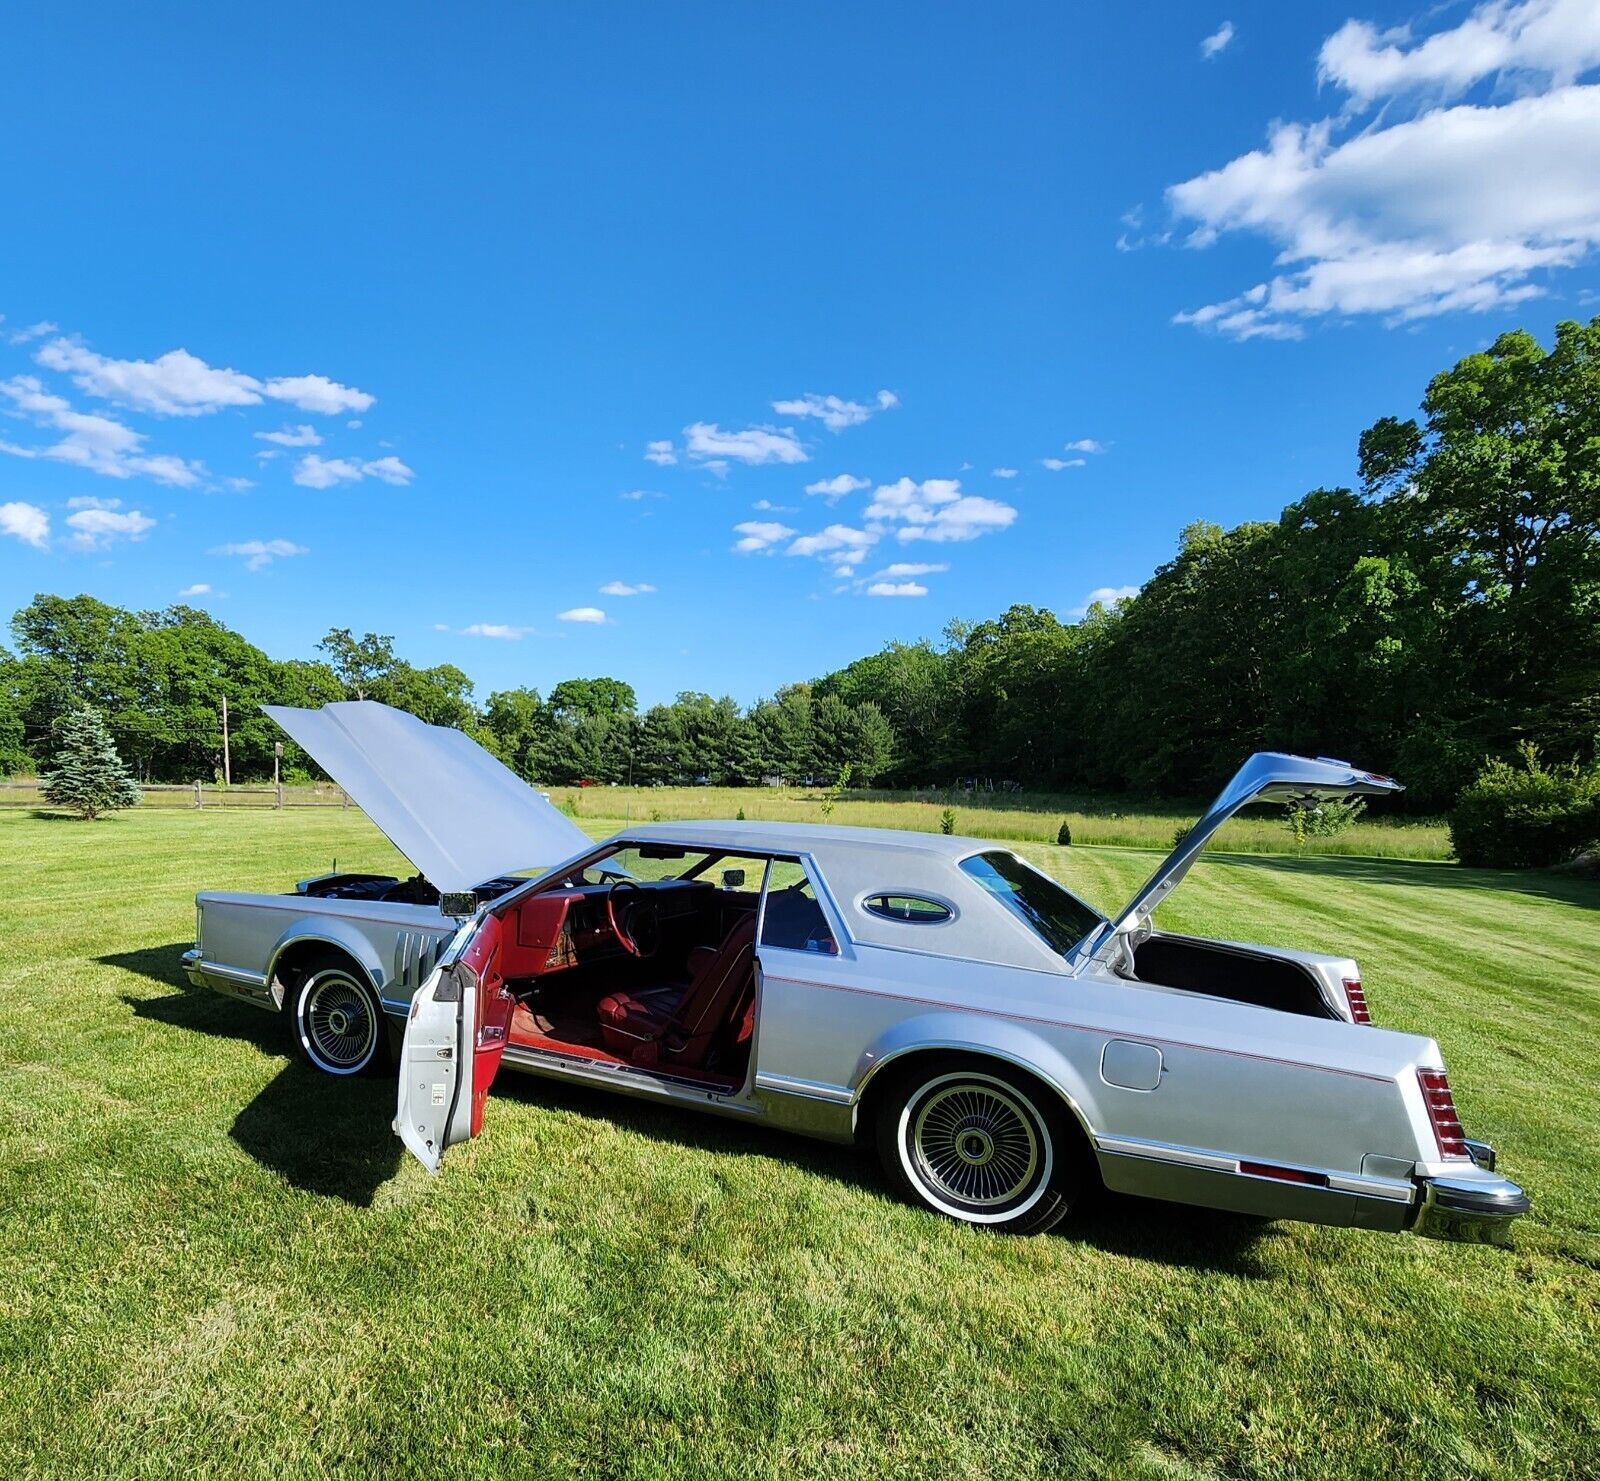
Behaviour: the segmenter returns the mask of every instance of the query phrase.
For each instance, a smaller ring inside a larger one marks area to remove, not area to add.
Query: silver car
[[[500,1065],[840,1142],[874,1141],[888,1181],[903,1196],[941,1215],[1004,1232],[1047,1230],[1097,1188],[1264,1216],[1501,1243],[1529,1200],[1495,1171],[1493,1149],[1465,1138],[1434,1041],[1372,1026],[1352,959],[1161,933],[1150,918],[1222,824],[1247,803],[1392,793],[1398,784],[1333,760],[1254,755],[1129,904],[1106,917],[1002,845],[922,833],[749,822],[650,823],[595,845],[459,732],[440,731],[377,705],[358,704],[276,714],[424,872],[424,903],[299,896],[200,896],[202,938],[191,958],[192,977],[288,1010],[295,1037],[321,1067],[344,1073],[379,1059],[378,1014],[404,1017],[395,1130],[427,1168],[482,1128],[486,1096]],[[509,859],[571,840],[584,840],[565,861],[530,879],[511,878]],[[331,953],[318,966],[284,967],[285,951]]]

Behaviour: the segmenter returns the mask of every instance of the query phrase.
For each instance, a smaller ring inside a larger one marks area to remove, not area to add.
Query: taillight
[[[1356,1024],[1369,1024],[1372,1020],[1362,984],[1359,977],[1342,979],[1342,984],[1349,1008],[1352,1022]]]
[[[1443,1070],[1417,1070],[1417,1076],[1424,1101],[1441,1158],[1470,1159],[1463,1128],[1457,1114],[1446,1074]]]

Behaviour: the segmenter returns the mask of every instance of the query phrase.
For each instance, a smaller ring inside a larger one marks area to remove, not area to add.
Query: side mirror
[[[441,912],[447,916],[459,918],[469,918],[475,915],[478,908],[478,901],[475,892],[445,892],[441,894],[440,905]]]

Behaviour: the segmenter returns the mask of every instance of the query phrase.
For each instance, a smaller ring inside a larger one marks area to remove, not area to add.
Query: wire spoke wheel
[[[353,1074],[371,1061],[377,1045],[379,1024],[369,993],[342,972],[335,970],[315,974],[302,988],[297,1015],[299,1036],[306,1053],[315,1065],[332,1074]]]
[[[1028,1190],[1040,1166],[1043,1140],[1031,1107],[1007,1087],[980,1081],[963,1081],[943,1086],[921,1100],[911,1126],[912,1144],[919,1174],[945,1196],[978,1209],[1008,1205]]]
[[[889,1182],[904,1198],[928,1210],[958,1221],[1009,1234],[1035,1234],[1051,1228],[1065,1216],[1082,1186],[1081,1164],[1071,1130],[1034,1078],[992,1061],[931,1058],[905,1069],[887,1087],[877,1107],[877,1145]]]

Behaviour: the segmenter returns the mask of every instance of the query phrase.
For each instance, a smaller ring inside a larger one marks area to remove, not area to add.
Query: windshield
[[[1100,914],[1049,877],[1010,853],[993,851],[963,859],[960,868],[1022,920],[1056,952],[1064,955],[1104,920]]]

